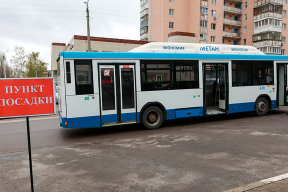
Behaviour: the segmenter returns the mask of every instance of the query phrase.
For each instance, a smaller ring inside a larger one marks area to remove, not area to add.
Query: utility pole
[[[89,8],[88,4],[89,0],[87,2],[83,2],[87,5],[86,13],[87,11],[87,36],[88,48],[88,52],[91,52],[91,48],[90,37],[90,31],[89,16]]]

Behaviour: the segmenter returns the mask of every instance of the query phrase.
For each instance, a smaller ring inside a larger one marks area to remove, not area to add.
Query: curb
[[[264,186],[265,185],[267,185],[274,182],[280,181],[286,179],[288,179],[288,173],[274,177],[266,179],[253,183],[236,188],[225,191],[223,192],[243,192],[247,191]]]

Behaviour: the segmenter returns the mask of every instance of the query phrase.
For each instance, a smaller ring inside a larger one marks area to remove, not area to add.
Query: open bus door
[[[287,78],[287,63],[278,63],[277,66],[277,106],[288,106],[288,95]]]

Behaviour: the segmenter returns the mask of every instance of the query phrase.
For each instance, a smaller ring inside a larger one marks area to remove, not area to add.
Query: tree
[[[32,53],[28,55],[27,59],[28,59],[25,66],[26,66],[26,77],[43,77],[42,73],[43,71],[47,71],[47,63],[45,63],[41,60],[39,58],[40,53],[38,52],[32,52]]]
[[[4,64],[2,60],[3,59],[2,55],[3,57],[3,53],[0,52],[0,78],[4,78],[5,77],[4,72]],[[5,61],[6,75],[7,78],[10,78],[11,76],[11,68],[8,64],[7,61]]]
[[[15,54],[10,61],[13,67],[12,72],[12,76],[16,78],[22,78],[26,77],[26,73],[25,69],[26,61],[27,56],[26,55],[23,47],[20,47],[16,46],[14,50]]]

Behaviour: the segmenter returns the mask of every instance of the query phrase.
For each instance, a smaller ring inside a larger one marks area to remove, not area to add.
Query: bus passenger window
[[[94,94],[93,78],[92,71],[92,60],[76,60],[74,61],[75,65],[75,77],[76,95]]]
[[[179,61],[164,60],[160,61],[154,60],[141,60],[141,91],[165,90],[188,89],[192,89],[199,88],[199,78],[198,61],[193,60]]]
[[[66,62],[66,71],[67,83],[71,83],[71,73],[70,66],[70,62]]]
[[[233,84],[232,82],[233,87],[238,86],[242,86],[263,85],[272,85],[275,83],[274,82],[273,61],[248,61],[243,60],[239,61],[232,61],[232,70],[233,70],[232,74]]]

